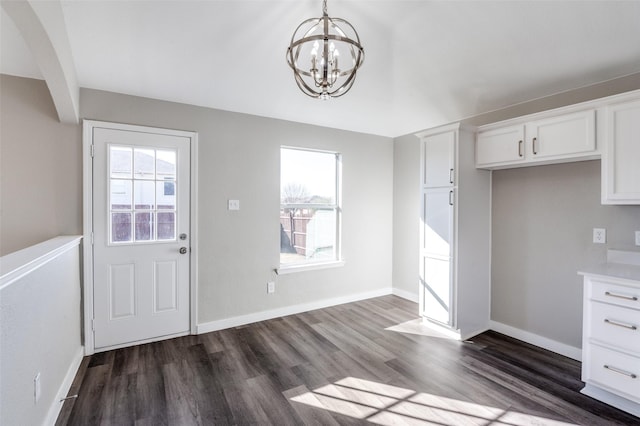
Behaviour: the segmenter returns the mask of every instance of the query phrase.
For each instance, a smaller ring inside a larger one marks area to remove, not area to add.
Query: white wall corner
[[[58,0],[45,1],[30,1],[5,1],[1,3],[2,7],[12,20],[20,32],[33,55],[47,84],[60,121],[64,123],[79,124],[79,86],[77,80],[75,67],[61,4]]]
[[[417,303],[419,303],[419,297],[418,293],[415,293],[404,290],[394,287],[392,289],[392,294],[410,301]]]
[[[545,349],[578,361],[582,361],[582,349],[565,344],[536,334],[495,321],[490,321],[489,328],[494,331],[501,333],[508,336]]]

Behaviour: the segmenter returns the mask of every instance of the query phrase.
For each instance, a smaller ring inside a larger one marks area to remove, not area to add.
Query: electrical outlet
[[[271,281],[267,283],[267,293],[270,294],[275,293],[275,282]]]
[[[593,231],[593,243],[597,243],[602,244],[606,243],[606,229],[600,228],[594,228]]]
[[[640,231],[635,231],[635,244],[636,246],[640,246]]]
[[[240,207],[239,200],[228,200],[228,210],[240,210]]]
[[[34,403],[36,403],[39,401],[41,394],[41,381],[40,379],[41,375],[39,371],[34,378]]]

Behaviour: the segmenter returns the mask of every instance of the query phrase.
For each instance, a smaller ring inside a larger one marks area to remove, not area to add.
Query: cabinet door
[[[436,189],[428,189],[423,192],[422,221],[421,225],[422,229],[422,250],[424,255],[435,257],[449,257],[452,255],[453,233],[453,203],[454,193],[453,188],[438,188]]]
[[[424,190],[422,198],[421,244],[420,293],[421,311],[424,316],[441,323],[453,326],[453,305],[452,301],[453,287],[453,279],[452,258],[454,239],[454,188],[436,188]]]
[[[586,153],[592,153],[596,150],[595,129],[595,110],[588,110],[575,113],[567,114],[531,122],[526,125],[527,151],[526,156],[532,160]]]
[[[442,133],[429,136],[423,138],[422,149],[422,159],[423,163],[422,170],[422,182],[425,187],[444,187],[453,186],[455,178],[454,161],[455,163],[455,140],[456,132],[450,131],[451,132]]]
[[[602,203],[607,204],[640,204],[640,100],[609,106],[607,110],[606,146],[603,153],[602,168]]]
[[[453,321],[453,311],[451,278],[452,272],[450,259],[440,259],[424,257],[422,267],[423,272],[421,275],[422,315],[430,319],[447,325],[454,326]]]
[[[524,143],[524,125],[517,125],[507,127],[478,132],[476,140],[476,166],[480,168],[497,165],[517,163],[525,160],[524,154],[525,150]]]

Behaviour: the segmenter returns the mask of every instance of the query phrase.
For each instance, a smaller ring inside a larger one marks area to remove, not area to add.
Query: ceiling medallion
[[[327,99],[341,96],[348,92],[353,85],[357,72],[364,60],[364,51],[357,33],[353,26],[345,20],[340,18],[332,18],[328,16],[326,0],[323,0],[323,17],[307,19],[296,28],[287,51],[287,62],[293,71],[297,85],[306,95],[316,98]]]

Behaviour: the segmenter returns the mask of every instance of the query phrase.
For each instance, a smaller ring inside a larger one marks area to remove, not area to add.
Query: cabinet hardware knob
[[[454,182],[453,173],[454,169],[452,168],[451,167],[449,174],[450,179],[449,180],[452,185]]]
[[[536,155],[537,155],[537,150],[536,145],[537,139],[535,136],[532,141],[532,146],[533,154]]]
[[[449,191],[449,205],[452,206],[453,206],[453,190]]]
[[[518,143],[518,153],[519,157],[523,157],[522,146],[523,148],[523,140],[520,140]]]
[[[603,365],[604,368],[617,373],[620,374],[627,376],[633,379],[637,378],[637,375],[633,373],[608,365]]]
[[[637,296],[631,296],[620,294],[613,293],[608,291],[606,291],[605,294],[607,296],[619,298],[627,300],[635,301],[639,300]]]
[[[617,321],[611,320],[605,318],[604,321],[606,323],[617,326],[625,328],[632,330],[637,330],[637,326],[630,324],[622,323]]]

